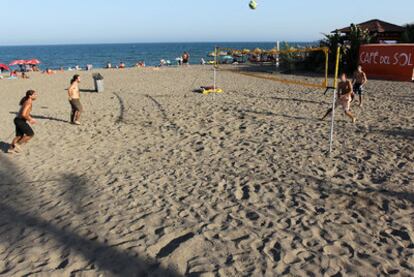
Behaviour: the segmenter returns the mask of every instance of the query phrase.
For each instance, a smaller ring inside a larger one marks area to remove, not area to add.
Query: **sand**
[[[331,157],[326,156],[329,134],[329,121],[318,120],[330,105],[332,94],[324,96],[321,90],[289,85],[243,76],[228,72],[220,72],[218,82],[226,93],[205,96],[191,92],[200,85],[211,85],[213,76],[210,67],[193,66],[188,68],[101,70],[105,78],[105,93],[90,93],[93,86],[90,72],[82,72],[82,100],[85,110],[80,127],[68,124],[70,110],[65,91],[73,71],[50,76],[32,74],[29,80],[0,80],[0,147],[5,150],[14,133],[13,117],[18,108],[17,103],[28,88],[40,92],[32,113],[39,121],[33,128],[37,136],[18,155],[0,154],[0,276],[331,276],[414,276],[414,83],[369,81],[364,109],[352,107],[359,120],[354,126],[341,112],[337,114],[334,151]]]

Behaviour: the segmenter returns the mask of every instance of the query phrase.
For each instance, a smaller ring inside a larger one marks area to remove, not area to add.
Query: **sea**
[[[134,66],[139,61],[144,61],[147,66],[159,66],[161,58],[172,63],[170,64],[176,64],[176,58],[180,57],[185,50],[190,54],[190,63],[195,64],[199,64],[202,57],[207,61],[212,58],[207,55],[214,51],[215,47],[238,49],[255,49],[255,48],[268,49],[275,48],[276,42],[211,42],[207,43],[139,43],[117,44],[93,44],[71,45],[47,45],[25,46],[0,46],[0,63],[8,64],[14,60],[21,60],[37,59],[41,61],[40,69],[58,69],[62,68],[66,69],[78,66],[82,68],[89,64],[96,68],[104,68],[108,62],[115,66],[123,62],[128,67]],[[286,47],[303,47],[316,45],[311,42],[281,42],[280,44],[282,49]]]

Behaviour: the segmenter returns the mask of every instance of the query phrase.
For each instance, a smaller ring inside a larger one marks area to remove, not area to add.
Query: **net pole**
[[[335,112],[335,106],[337,93],[338,79],[339,68],[340,52],[340,47],[337,48],[336,63],[335,69],[334,84],[334,90],[333,97],[332,110],[331,123],[330,136],[329,153],[331,156],[331,154],[333,150],[333,140],[334,132]]]
[[[213,90],[216,90],[216,75],[217,59],[217,47],[216,45],[214,52],[214,58],[215,60],[213,68]]]
[[[325,87],[328,87],[328,79],[329,63],[329,49],[325,49],[324,51],[325,57],[325,84],[324,82]]]
[[[279,54],[280,50],[280,41],[277,41],[277,47],[276,45],[277,49],[277,53],[278,52],[276,56],[276,68],[279,68],[280,64],[280,58]]]
[[[214,70],[213,76],[214,74],[213,88],[214,91],[216,88],[216,68],[214,65],[214,69],[213,72]]]

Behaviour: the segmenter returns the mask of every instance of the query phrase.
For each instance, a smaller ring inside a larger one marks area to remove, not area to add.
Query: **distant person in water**
[[[137,62],[135,66],[138,67],[145,67],[145,62],[144,61],[140,61],[138,62]]]
[[[80,100],[80,95],[79,84],[81,80],[79,75],[74,75],[72,79],[71,78],[70,86],[68,90],[68,96],[69,102],[71,106],[71,115],[70,119],[71,123],[76,125],[80,125],[80,118],[82,111],[83,113],[83,108],[81,103]]]
[[[185,65],[189,65],[190,57],[189,53],[188,52],[184,52],[182,56],[182,64]]]
[[[353,79],[353,89],[355,93],[359,96],[359,107],[362,107],[363,102],[364,86],[367,82],[368,80],[366,74],[362,69],[362,67],[360,64],[354,74]]]
[[[343,109],[346,115],[350,118],[351,118],[353,123],[355,123],[356,119],[354,115],[351,113],[350,108],[352,100],[353,95],[354,95],[353,91],[353,87],[351,81],[348,80],[346,75],[344,72],[341,76],[341,80],[338,85],[337,99],[335,103],[335,107],[342,106]],[[322,119],[323,120],[329,115],[332,113],[332,108],[330,108]]]
[[[111,69],[112,67],[112,65],[109,61],[106,66],[106,69]]]
[[[124,62],[120,62],[119,67],[119,69],[124,69],[125,67],[125,63]]]
[[[30,141],[34,136],[33,130],[29,124],[35,124],[36,120],[32,118],[31,114],[33,102],[37,99],[37,94],[34,90],[30,90],[26,92],[26,96],[22,98],[19,104],[21,107],[16,118],[15,117],[14,122],[16,129],[16,136],[11,143],[9,150],[9,153],[14,153],[22,151],[21,150],[20,146]]]

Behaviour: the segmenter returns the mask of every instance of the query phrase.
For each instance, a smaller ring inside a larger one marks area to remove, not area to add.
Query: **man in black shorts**
[[[31,113],[33,101],[37,100],[37,94],[34,90],[30,90],[26,92],[26,96],[21,99],[20,104],[21,108],[17,116],[14,120],[14,123],[16,127],[16,136],[13,140],[9,149],[9,153],[18,152],[22,149],[18,146],[26,143],[34,137],[34,132],[29,124],[35,124],[36,120],[31,117],[30,113]]]
[[[364,92],[364,85],[368,82],[366,74],[362,69],[362,67],[360,64],[354,74],[353,81],[353,90],[359,97],[359,107],[362,107],[363,96]]]
[[[79,84],[81,81],[81,79],[79,75],[74,75],[71,81],[70,82],[70,86],[68,90],[69,104],[70,102],[71,108],[71,123],[73,124],[80,125],[80,118],[82,111],[83,113],[83,108],[81,103],[80,100],[80,95]]]

